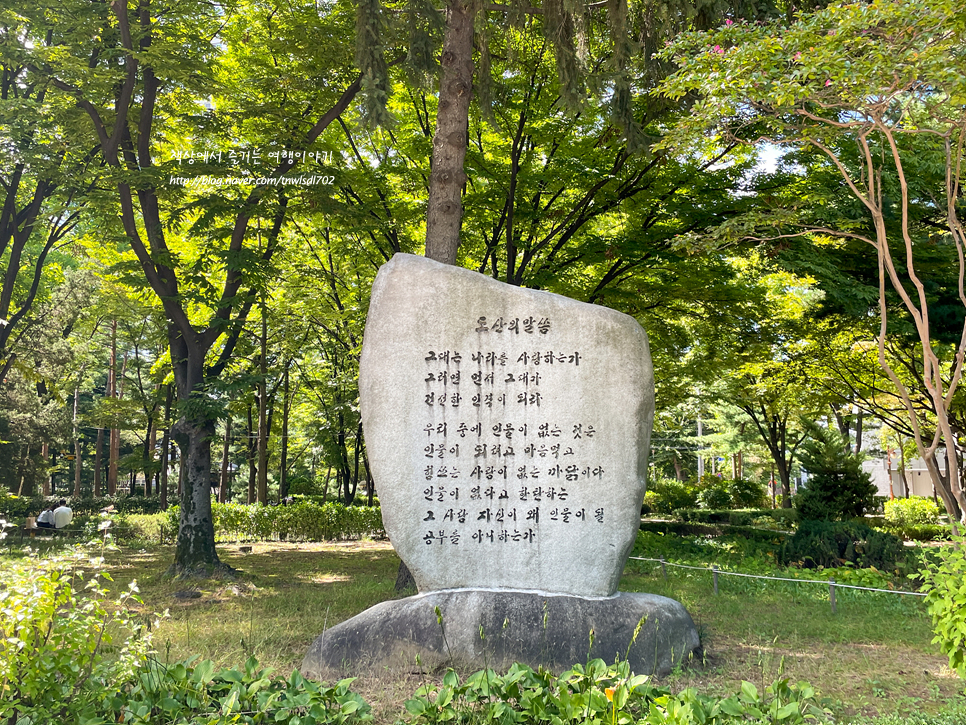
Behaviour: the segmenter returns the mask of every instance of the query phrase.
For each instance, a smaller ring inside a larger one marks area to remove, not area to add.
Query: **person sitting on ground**
[[[72,518],[72,510],[68,507],[65,499],[61,499],[59,502],[59,506],[53,512],[53,521],[55,528],[62,529],[69,525]]]
[[[54,506],[50,505],[40,513],[36,520],[36,526],[39,528],[55,528],[53,516]]]

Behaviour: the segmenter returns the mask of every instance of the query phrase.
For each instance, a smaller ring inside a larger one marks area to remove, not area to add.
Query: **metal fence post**
[[[836,613],[835,584],[834,578],[830,578],[829,582],[830,602],[832,614]]]
[[[712,565],[713,583],[714,595],[718,596],[718,570],[716,565]]]

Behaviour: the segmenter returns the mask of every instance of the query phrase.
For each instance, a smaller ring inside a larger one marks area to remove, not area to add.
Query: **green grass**
[[[841,718],[937,711],[961,695],[963,688],[933,644],[929,619],[918,598],[837,590],[838,612],[830,612],[827,586],[808,584],[791,584],[719,577],[719,595],[714,597],[710,573],[668,568],[668,582],[663,580],[658,564],[631,561],[625,571],[620,590],[652,592],[680,599],[695,618],[705,649],[703,660],[670,676],[672,690],[692,686],[717,696],[735,692],[743,679],[764,686],[779,676],[812,682]],[[270,542],[253,544],[253,553],[240,553],[238,544],[218,547],[223,560],[241,572],[233,581],[175,582],[162,576],[174,553],[169,546],[126,547],[106,552],[106,563],[118,589],[136,577],[144,603],[140,608],[144,614],[167,611],[153,637],[161,658],[174,661],[196,654],[225,666],[237,666],[253,654],[264,664],[286,674],[298,666],[310,642],[325,629],[391,597],[399,560],[387,542],[295,544]],[[380,722],[393,722],[402,711],[402,704],[427,677],[414,667],[414,674],[390,680],[374,672],[358,681],[355,688],[371,703]],[[767,565],[767,556],[758,551],[734,551],[727,546],[678,541],[673,546],[687,548],[692,561],[699,560],[694,550],[709,552],[722,567],[734,568],[745,559],[753,570]],[[175,592],[197,589],[200,598],[176,599]],[[902,725],[889,719],[883,725]]]

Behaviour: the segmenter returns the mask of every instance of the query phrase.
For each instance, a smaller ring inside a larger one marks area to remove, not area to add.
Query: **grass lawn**
[[[653,565],[631,561],[622,578],[621,590],[658,593],[680,599],[695,618],[705,649],[703,661],[671,675],[669,685],[676,690],[693,686],[711,694],[733,693],[744,679],[764,686],[780,676],[813,683],[838,716],[933,711],[962,696],[963,687],[931,641],[931,624],[918,598],[837,590],[838,614],[830,612],[827,586],[771,583],[721,577],[719,595],[714,597],[708,573],[670,569],[667,584]],[[170,611],[153,640],[162,659],[175,660],[194,655],[237,667],[252,653],[264,664],[286,674],[298,666],[310,642],[324,630],[381,601],[392,598],[398,559],[388,542],[311,543],[254,543],[252,553],[242,553],[237,545],[220,546],[221,559],[242,572],[236,581],[173,582],[161,576],[174,555],[172,547],[126,548],[106,552],[107,566],[119,588],[136,578],[144,601],[143,613]],[[403,701],[429,677],[414,664],[411,676],[390,680],[373,671],[353,686],[372,704],[379,722],[393,722],[402,712]],[[196,599],[174,596],[195,589]]]

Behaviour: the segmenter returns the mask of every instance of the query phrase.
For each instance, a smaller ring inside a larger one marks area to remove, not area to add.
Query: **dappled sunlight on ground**
[[[677,598],[685,604],[697,623],[705,651],[701,661],[677,671],[664,681],[675,691],[692,686],[713,695],[733,694],[745,679],[762,688],[779,678],[812,682],[837,715],[931,711],[962,695],[963,685],[931,642],[929,618],[919,603],[843,595],[834,616],[820,594],[797,588],[753,590],[723,583],[719,597],[712,594],[710,578],[703,572],[664,581],[658,570],[626,570],[620,586],[623,591],[647,591]],[[157,613],[168,612],[153,629],[155,646],[162,660],[175,661],[196,654],[222,665],[237,666],[254,653],[262,664],[286,675],[299,665],[310,643],[327,629],[373,605],[398,596],[393,589],[399,560],[388,541],[354,541],[325,543],[269,542],[222,544],[217,548],[222,561],[237,570],[236,577],[207,580],[173,580],[164,575],[175,554],[172,545],[107,549],[103,554],[117,592],[136,578],[143,604],[127,607],[153,623]],[[413,671],[388,677],[377,672],[361,678],[354,687],[373,704],[379,722],[392,722],[417,686],[441,679],[440,672],[421,673],[414,663]]]

